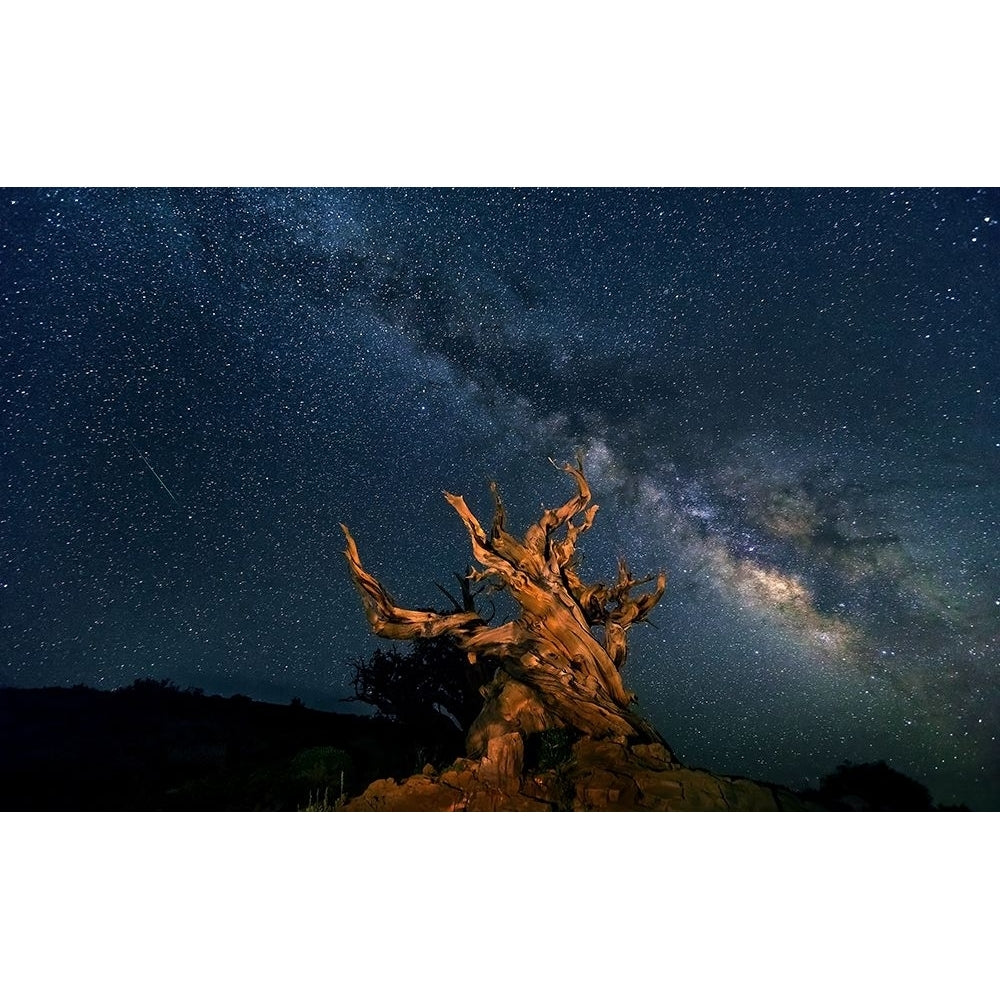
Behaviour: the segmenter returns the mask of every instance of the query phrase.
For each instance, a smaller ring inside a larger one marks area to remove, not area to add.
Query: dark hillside
[[[85,688],[0,689],[0,809],[9,810],[275,810],[300,808],[325,795],[332,802],[342,793],[356,794],[378,777],[409,775],[428,762],[445,763],[461,753],[461,737],[443,727],[440,735],[373,717],[316,711],[294,702],[290,706],[261,703],[239,695],[230,698],[180,690],[168,682],[140,681],[130,687],[110,692]]]

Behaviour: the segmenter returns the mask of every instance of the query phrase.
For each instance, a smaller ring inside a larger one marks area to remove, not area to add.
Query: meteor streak
[[[130,444],[162,487],[168,494],[174,502],[180,509],[184,509],[170,489],[166,485],[162,479],[149,462],[144,455],[133,442],[129,441]]]

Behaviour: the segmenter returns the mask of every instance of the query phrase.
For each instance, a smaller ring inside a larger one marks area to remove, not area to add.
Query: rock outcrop
[[[683,767],[662,743],[628,743],[625,737],[598,739],[585,736],[566,746],[559,761],[543,761],[541,766],[526,766],[526,745],[520,733],[512,732],[490,739],[486,755],[477,760],[460,758],[439,773],[430,764],[419,774],[398,782],[392,779],[380,779],[342,807],[347,811],[798,811],[817,809],[784,788]]]

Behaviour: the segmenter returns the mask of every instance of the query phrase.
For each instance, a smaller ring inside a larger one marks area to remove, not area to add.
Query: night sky
[[[440,493],[459,492],[488,519],[490,478],[500,483],[514,531],[571,495],[571,482],[548,464],[581,450],[601,513],[581,545],[584,578],[609,578],[620,554],[638,574],[664,568],[669,585],[649,627],[633,628],[625,682],[685,764],[795,785],[814,782],[841,762],[881,760],[928,785],[937,802],[1000,809],[1000,567],[998,561],[1000,298],[1000,190],[419,189],[189,190],[4,190],[0,199],[0,293],[2,328],[1,685],[117,687],[147,675],[218,692],[348,711],[350,660],[376,649],[346,570],[339,521],[350,525],[366,564],[404,606],[441,606],[435,580],[446,584],[468,561],[466,533]]]

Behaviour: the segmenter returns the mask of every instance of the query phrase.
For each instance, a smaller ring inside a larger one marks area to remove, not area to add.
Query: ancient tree
[[[614,583],[584,583],[575,557],[578,538],[592,527],[597,510],[580,460],[562,467],[575,483],[577,493],[559,508],[549,509],[519,538],[507,531],[504,505],[495,483],[491,485],[495,508],[491,528],[486,532],[460,495],[443,494],[467,528],[474,558],[481,568],[469,570],[469,581],[486,581],[511,595],[521,609],[519,619],[498,626],[484,620],[472,606],[445,612],[403,609],[362,565],[357,546],[347,527],[342,525],[347,542],[345,553],[373,632],[384,638],[410,640],[450,636],[474,665],[485,660],[497,665],[492,678],[480,688],[484,705],[467,732],[467,751],[471,757],[485,753],[490,740],[514,731],[526,735],[556,728],[569,728],[595,738],[626,737],[628,741],[663,742],[654,729],[633,710],[634,695],[623,684],[621,673],[627,654],[627,632],[631,626],[644,621],[665,590],[664,574],[635,579],[622,560]],[[653,587],[640,594],[639,589],[652,582]]]

